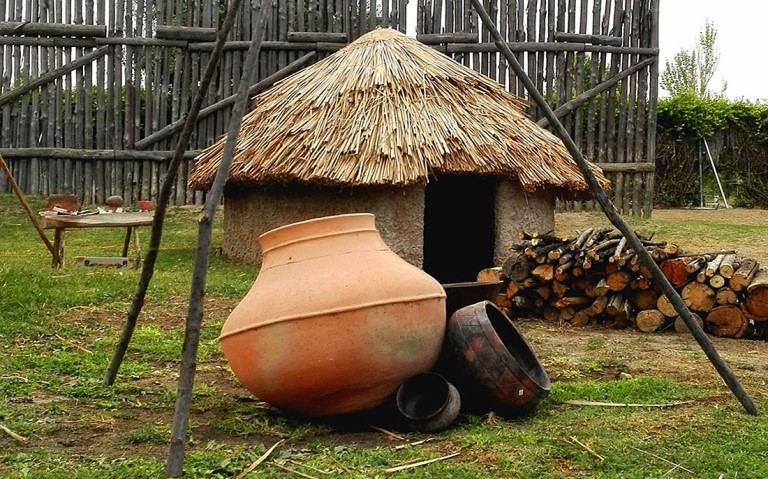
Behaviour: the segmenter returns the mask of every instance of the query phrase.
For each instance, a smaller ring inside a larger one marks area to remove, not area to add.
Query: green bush
[[[719,157],[718,171],[730,204],[751,207],[768,207],[768,105],[743,101],[730,101],[720,98],[711,99],[701,98],[691,94],[683,94],[660,100],[658,106],[656,177],[656,203],[665,206],[685,206],[699,203],[699,164],[701,140],[716,136],[722,139],[723,147]],[[717,193],[716,184],[703,149],[701,159],[704,164],[704,188],[707,193]]]

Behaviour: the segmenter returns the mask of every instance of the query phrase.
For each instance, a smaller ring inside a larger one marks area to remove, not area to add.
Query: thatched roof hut
[[[272,218],[259,223],[265,229],[314,215],[373,210],[386,239],[391,235],[381,223],[399,222],[379,215],[402,214],[402,207],[382,206],[387,197],[408,197],[407,203],[416,211],[420,235],[411,242],[418,251],[398,251],[409,259],[420,265],[424,221],[425,185],[449,183],[454,175],[470,175],[490,180],[474,189],[491,189],[490,209],[499,209],[509,202],[498,198],[500,188],[528,203],[546,201],[544,228],[551,226],[551,207],[555,197],[581,197],[588,194],[587,183],[560,140],[525,116],[523,100],[505,91],[501,85],[395,30],[381,29],[368,33],[336,53],[290,77],[256,97],[256,106],[243,120],[230,175],[225,208],[240,216]],[[223,137],[199,156],[190,177],[190,185],[201,190],[211,187],[226,141]],[[253,252],[241,254],[225,239],[225,250],[240,257],[253,257]],[[508,228],[497,210],[491,229]],[[332,207],[314,208],[308,203],[331,201]],[[597,167],[593,169],[604,186],[610,186]],[[444,193],[442,201],[449,201],[456,194]],[[280,204],[264,211],[264,202]],[[291,215],[276,214],[287,209],[297,211]],[[233,229],[238,221],[231,215],[229,225]],[[303,196],[303,204],[289,199]],[[511,229],[536,225],[515,224]],[[362,191],[366,198],[350,197]],[[242,231],[236,244],[246,239]],[[371,195],[384,197],[371,202]],[[462,189],[462,179],[454,187]]]

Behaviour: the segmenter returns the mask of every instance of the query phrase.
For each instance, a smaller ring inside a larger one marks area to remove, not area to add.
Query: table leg
[[[139,268],[141,261],[141,252],[139,239],[138,232],[138,227],[133,227],[133,234],[134,244],[135,248],[136,268]]]
[[[54,231],[54,242],[53,247],[57,254],[58,258],[53,257],[52,262],[52,267],[57,268],[63,267],[64,261],[64,236],[65,228],[56,228]]]
[[[128,227],[126,231],[122,253],[121,257],[127,257],[127,255],[131,240],[132,228]]]

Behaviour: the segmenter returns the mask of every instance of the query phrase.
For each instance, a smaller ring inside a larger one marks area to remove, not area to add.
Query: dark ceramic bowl
[[[403,416],[408,427],[419,432],[436,432],[447,428],[457,417],[461,408],[461,402],[458,390],[442,376],[436,373],[428,372],[415,375],[404,382],[399,388],[396,394],[396,404],[399,412]]]
[[[448,353],[465,380],[464,387],[459,389],[463,398],[477,402],[488,401],[491,407],[512,415],[520,415],[531,412],[550,391],[550,379],[533,351],[513,323],[490,301],[482,301],[458,310],[450,317],[446,334]],[[478,397],[467,397],[472,393]]]
[[[493,282],[466,282],[442,284],[446,294],[446,313],[448,318],[456,311],[464,307],[484,300],[493,301],[499,292],[502,285],[502,281],[495,281]]]

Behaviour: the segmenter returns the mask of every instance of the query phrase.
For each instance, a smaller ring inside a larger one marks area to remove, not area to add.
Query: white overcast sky
[[[717,41],[721,57],[719,66],[715,76],[710,85],[715,90],[719,89],[722,78],[727,81],[727,97],[731,99],[743,98],[752,101],[768,99],[768,56],[764,48],[768,45],[765,34],[768,29],[768,0],[732,0],[725,2],[718,0],[660,0],[660,34],[661,66],[663,70],[667,58],[671,58],[680,48],[692,49],[706,20],[713,22],[718,32]]]
[[[768,56],[766,34],[768,30],[768,0],[731,0],[724,2],[720,0],[660,0],[660,70],[664,68],[667,58],[672,58],[681,48],[692,49],[697,42],[698,34],[704,26],[706,20],[713,22],[718,31],[717,41],[721,56],[720,65],[711,84],[711,89],[718,90],[724,78],[727,82],[726,96],[731,99],[743,98],[750,101],[755,101],[759,99],[768,100]],[[408,27],[409,34],[415,35],[416,0],[410,0],[408,4],[410,21]]]

